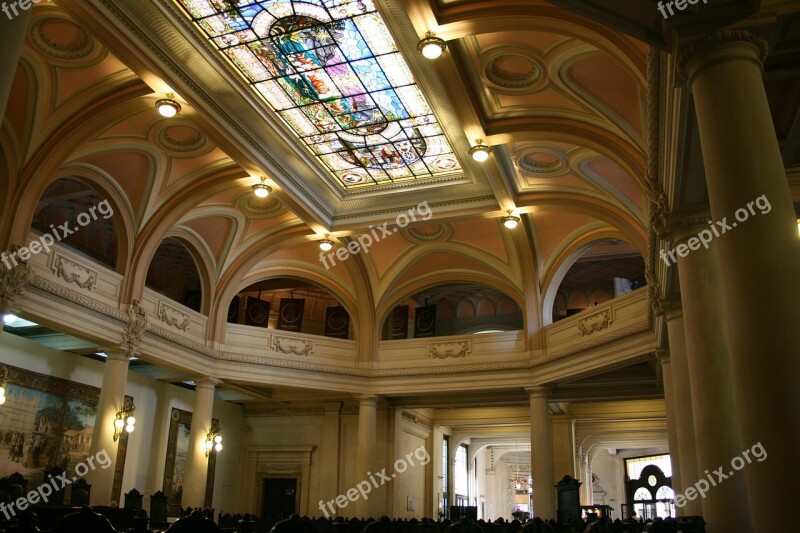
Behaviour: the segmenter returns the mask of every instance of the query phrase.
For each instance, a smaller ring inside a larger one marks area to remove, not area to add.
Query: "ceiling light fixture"
[[[255,184],[252,187],[254,194],[259,198],[265,198],[272,192],[272,188],[265,183],[263,177],[259,183]]]
[[[325,238],[318,241],[317,241],[320,249],[324,252],[330,251],[333,247],[335,243],[331,240],[327,238],[327,234],[326,234]]]
[[[501,218],[503,225],[508,229],[512,229],[516,228],[520,221],[519,217],[512,215],[512,210],[508,210],[508,215]]]
[[[424,57],[431,60],[436,59],[442,55],[446,48],[446,42],[442,39],[438,37],[431,31],[427,31],[424,37],[418,42],[418,51],[421,52]]]
[[[492,151],[488,145],[484,144],[483,139],[478,139],[475,141],[475,145],[470,148],[469,153],[476,162],[482,163],[486,161],[489,157]]]
[[[175,99],[175,95],[172,93],[167,93],[166,98],[160,99],[156,102],[156,107],[158,111],[163,117],[168,118],[174,117],[181,110],[181,106]]]

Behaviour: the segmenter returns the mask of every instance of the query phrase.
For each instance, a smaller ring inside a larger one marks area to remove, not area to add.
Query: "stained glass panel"
[[[176,0],[185,10],[186,14],[277,113],[344,188],[360,187],[410,179],[422,179],[460,171],[461,167],[381,16],[371,0]]]

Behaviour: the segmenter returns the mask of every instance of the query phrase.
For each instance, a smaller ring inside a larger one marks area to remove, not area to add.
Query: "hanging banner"
[[[227,315],[227,322],[236,324],[240,322],[239,312],[240,302],[240,296],[234,296],[230,303]]]
[[[435,336],[436,316],[436,305],[429,305],[427,306],[415,308],[414,338],[431,337]]]
[[[338,306],[336,307],[328,307],[325,311],[325,320],[324,335],[326,336],[347,339],[349,331],[349,315],[343,306]]]
[[[305,299],[281,299],[279,307],[277,329],[288,331],[300,332],[302,327],[303,316]]]
[[[397,339],[406,339],[408,336],[408,316],[409,306],[407,305],[396,307],[392,312],[391,319],[390,339],[394,340]]]
[[[246,325],[261,327],[265,328],[268,326],[270,307],[270,303],[253,297],[248,296],[246,301],[245,322]]]

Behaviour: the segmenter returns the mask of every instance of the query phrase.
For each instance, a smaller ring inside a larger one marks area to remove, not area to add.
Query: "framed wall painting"
[[[168,511],[169,516],[180,516],[183,486],[186,470],[189,447],[189,439],[192,417],[192,413],[181,409],[172,408],[171,412],[162,491],[167,497]],[[209,457],[206,487],[204,502],[204,507],[210,507],[213,496],[216,457],[216,453],[212,451]],[[212,427],[219,427],[218,419],[212,419]]]
[[[0,408],[0,477],[6,477],[18,471],[28,482],[28,486],[36,487],[43,483],[45,470],[57,467],[72,473],[77,464],[85,461],[89,455],[95,427],[95,421],[100,388],[30,371],[9,365],[0,364],[0,382],[5,382],[6,401]],[[118,442],[117,450],[107,450],[109,456],[115,458],[112,500],[119,501],[127,444],[127,433]],[[125,396],[125,402],[133,402],[133,397]]]

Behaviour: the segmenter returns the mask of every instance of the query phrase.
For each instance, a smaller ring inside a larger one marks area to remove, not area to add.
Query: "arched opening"
[[[73,249],[112,269],[117,269],[118,241],[113,222],[114,209],[105,196],[83,181],[72,178],[60,178],[52,183],[46,188],[37,205],[31,225],[33,229],[45,235],[51,235],[54,241]]]
[[[510,297],[504,293],[488,286],[472,283],[444,284],[423,290],[398,303],[394,310],[390,312],[383,324],[382,340],[444,336],[519,330],[523,329],[523,316],[519,305]]]
[[[147,287],[197,312],[201,312],[202,306],[202,285],[198,267],[194,258],[185,244],[179,239],[169,236],[162,241],[152,259],[147,273],[146,282]]]
[[[635,248],[625,241],[615,240],[601,242],[587,249],[570,268],[562,281],[556,294],[552,309],[554,322],[584,310],[601,304],[645,285],[645,266],[644,261]]]
[[[282,330],[347,339],[354,339],[353,325],[349,314],[335,295],[326,289],[312,282],[293,278],[274,278],[253,283],[234,296],[229,304],[227,319],[228,323]]]

